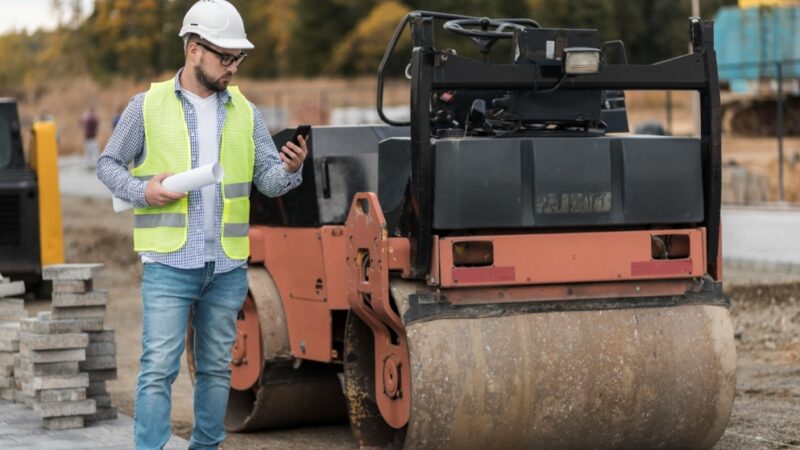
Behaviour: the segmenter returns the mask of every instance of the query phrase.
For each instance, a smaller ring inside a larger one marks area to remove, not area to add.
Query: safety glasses
[[[227,67],[234,63],[238,66],[242,63],[247,56],[247,53],[242,52],[238,55],[233,55],[225,53],[218,51],[211,47],[206,45],[201,42],[195,42],[200,46],[206,50],[217,55],[220,59],[220,64],[225,67]]]

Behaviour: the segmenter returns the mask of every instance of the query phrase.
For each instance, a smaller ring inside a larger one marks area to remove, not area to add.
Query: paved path
[[[131,418],[120,414],[117,420],[104,421],[88,427],[79,429],[59,431],[48,431],[41,427],[42,420],[33,410],[23,405],[0,400],[0,449],[7,450],[123,450],[134,449],[133,440],[133,423]],[[174,435],[167,444],[165,450],[182,450],[188,447],[189,442]]]
[[[729,207],[722,210],[723,236],[722,240],[724,265],[729,268],[778,273],[800,275],[800,208],[781,208]]]
[[[62,194],[76,195],[76,196],[96,198],[108,198],[110,208],[111,194],[108,190],[96,177],[95,169],[87,167],[82,157],[71,155],[69,156],[63,156],[59,158],[59,187]]]

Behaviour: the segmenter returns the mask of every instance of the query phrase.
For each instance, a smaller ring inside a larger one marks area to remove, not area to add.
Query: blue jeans
[[[200,269],[178,269],[156,263],[144,264],[142,287],[143,319],[141,370],[138,377],[135,401],[134,431],[136,448],[140,450],[161,449],[170,438],[171,388],[178,375],[190,309],[193,313],[194,345],[196,368],[194,395],[194,424],[189,449],[216,449],[225,437],[223,422],[229,395],[231,350],[236,336],[236,319],[248,289],[246,269],[240,268],[214,275],[214,262],[210,262]]]

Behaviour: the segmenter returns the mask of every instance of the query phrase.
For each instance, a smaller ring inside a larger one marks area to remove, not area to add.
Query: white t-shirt
[[[193,106],[195,111],[197,126],[199,153],[198,167],[218,162],[219,152],[219,139],[217,135],[217,116],[219,100],[217,94],[213,93],[206,98],[202,98],[186,90],[182,90],[182,93]],[[214,261],[217,237],[214,232],[214,215],[216,203],[216,183],[201,189],[205,240],[205,261]]]

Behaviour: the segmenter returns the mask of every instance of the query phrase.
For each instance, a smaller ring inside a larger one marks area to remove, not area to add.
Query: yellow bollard
[[[33,133],[33,141],[30,154],[30,162],[37,175],[38,181],[40,230],[41,266],[64,263],[64,256],[63,235],[58,174],[58,154],[56,140],[56,127],[54,122],[35,122],[32,127]]]

